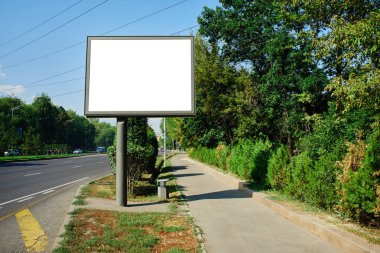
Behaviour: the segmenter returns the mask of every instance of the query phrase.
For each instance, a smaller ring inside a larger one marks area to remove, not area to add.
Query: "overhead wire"
[[[137,19],[131,21],[125,24],[112,29],[101,34],[101,35],[105,35],[120,29],[138,22],[143,20],[147,18],[158,14],[174,7],[184,3],[188,1],[189,0],[184,0],[176,3],[163,8]],[[0,69],[7,69],[22,65],[42,59],[47,57],[67,50],[80,45],[86,43],[86,41],[82,41],[71,45],[57,50],[50,53],[27,60],[26,61],[10,65],[4,66]]]
[[[59,76],[65,75],[65,74],[73,72],[77,70],[86,67],[83,65],[78,67],[62,72],[61,72],[57,74],[44,78],[40,79],[36,81],[31,82],[24,85],[22,86],[24,87],[28,87],[40,82],[52,79]],[[4,93],[5,94],[10,91],[15,90],[15,88],[11,88],[13,89],[9,89],[0,91],[0,93]]]
[[[67,73],[72,72],[78,69],[86,67],[83,65],[78,67],[55,75],[32,82],[25,85],[23,86],[26,87],[30,88],[33,87],[37,87],[51,85],[56,84],[67,83],[67,82],[79,80],[84,79],[84,77],[81,77],[73,79],[66,80],[55,82],[38,85],[32,85],[34,84],[51,79],[61,75],[63,75]],[[175,35],[194,28],[199,26],[200,25],[195,25],[181,30],[177,32],[170,34],[170,36],[174,36]],[[80,92],[85,90],[78,90],[76,91],[70,92],[62,94],[59,94],[50,98],[57,97],[71,94]],[[0,93],[6,93],[6,92],[18,89],[19,88],[13,88],[11,89],[0,91]]]
[[[172,34],[169,36],[173,36],[181,33],[185,31],[190,30],[194,28],[199,26],[200,25],[195,25],[193,26],[192,26],[188,28],[182,30]]]
[[[30,45],[43,38],[61,28],[74,21],[79,18],[95,9],[109,1],[111,0],[105,0],[100,3],[89,9],[77,16],[69,20],[55,28],[36,38],[11,51],[1,56],[0,55],[0,59],[2,59],[17,52],[22,49]]]
[[[9,40],[4,42],[0,44],[0,48],[1,47],[10,43],[18,39],[31,32],[45,24],[62,14],[80,3],[81,2],[84,0],[80,0],[76,2],[67,7],[56,14],[47,19],[46,20],[31,28],[26,31],[25,31]]]

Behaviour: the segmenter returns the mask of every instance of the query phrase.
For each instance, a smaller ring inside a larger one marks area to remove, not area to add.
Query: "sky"
[[[15,96],[20,98],[26,103],[32,103],[35,96],[45,93],[52,98],[53,103],[68,110],[73,110],[81,116],[84,112],[84,99],[86,52],[86,36],[110,35],[115,36],[147,36],[184,35],[195,34],[197,30],[197,18],[201,13],[204,5],[214,9],[218,2],[214,0],[72,0],[0,0],[0,97],[7,96]],[[149,119],[149,123],[158,134],[159,131],[160,118]],[[116,119],[103,119],[101,120],[115,124]]]

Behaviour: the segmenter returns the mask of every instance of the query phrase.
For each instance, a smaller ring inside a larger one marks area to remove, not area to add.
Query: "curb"
[[[65,217],[58,233],[58,236],[56,237],[52,247],[51,250],[54,251],[54,249],[58,248],[63,239],[63,236],[62,236],[65,232],[66,228],[65,230],[66,225],[68,225],[72,217],[70,213],[74,211],[75,209],[80,208],[78,205],[74,205],[73,203],[76,197],[78,197],[81,193],[82,188],[86,185],[81,185],[76,192],[68,209],[66,213]]]
[[[317,217],[298,211],[293,210],[287,207],[268,199],[266,193],[257,192],[247,188],[245,182],[237,178],[232,175],[221,172],[212,167],[190,158],[188,159],[191,161],[198,164],[222,181],[233,188],[241,191],[247,193],[247,195],[263,205],[264,205],[283,217],[291,221],[299,226],[331,244],[338,249],[344,252],[357,253],[380,253],[380,246],[375,244],[369,244],[366,240],[322,220]]]
[[[73,203],[77,197],[81,194],[82,188],[89,184],[94,182],[105,177],[109,176],[111,174],[106,174],[108,175],[102,176],[91,181],[86,184],[80,186],[75,193],[71,203],[68,209],[67,209],[65,217],[58,233],[58,235],[55,239],[55,240],[51,249],[52,251],[61,245],[60,244],[60,243],[63,239],[62,235],[64,234],[66,229],[65,230],[66,225],[68,225],[71,219],[72,218],[70,213],[71,213],[76,209],[81,208],[81,206],[75,205]]]

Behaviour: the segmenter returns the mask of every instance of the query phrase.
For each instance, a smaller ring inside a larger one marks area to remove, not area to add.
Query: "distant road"
[[[29,209],[47,235],[48,245],[45,250],[49,251],[63,221],[64,216],[70,204],[75,192],[79,186],[104,175],[111,173],[106,155],[93,155],[70,158],[21,162],[0,163],[0,252],[26,252],[23,236],[20,230],[22,227],[13,214],[25,209]]]

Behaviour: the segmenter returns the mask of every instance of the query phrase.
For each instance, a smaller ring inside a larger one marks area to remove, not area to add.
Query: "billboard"
[[[85,91],[85,116],[90,117],[116,117],[139,116],[155,117],[168,116],[193,116],[195,112],[194,75],[194,36],[92,36],[88,36],[87,41],[87,49]]]

